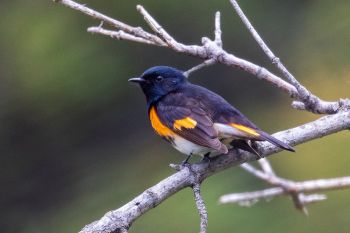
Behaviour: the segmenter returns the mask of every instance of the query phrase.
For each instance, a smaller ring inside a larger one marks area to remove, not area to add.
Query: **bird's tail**
[[[270,135],[262,131],[258,131],[259,135],[261,138],[262,139],[267,141],[285,150],[292,151],[290,152],[295,152],[295,151],[292,147],[285,143]]]

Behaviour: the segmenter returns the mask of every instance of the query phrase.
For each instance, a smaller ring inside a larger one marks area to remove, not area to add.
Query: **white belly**
[[[174,136],[172,144],[174,148],[175,148],[182,153],[188,155],[192,154],[196,155],[200,155],[202,156],[209,152],[213,151],[213,149],[195,144],[179,136]]]

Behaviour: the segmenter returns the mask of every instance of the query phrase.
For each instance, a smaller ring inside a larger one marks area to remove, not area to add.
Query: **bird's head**
[[[139,77],[129,79],[128,81],[138,83],[141,87],[146,97],[148,105],[156,101],[163,96],[173,91],[177,90],[187,83],[187,80],[182,71],[178,70],[178,69],[166,66],[156,66],[148,69]]]

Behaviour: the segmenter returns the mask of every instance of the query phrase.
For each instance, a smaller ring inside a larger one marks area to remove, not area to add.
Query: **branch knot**
[[[279,58],[275,56],[276,57],[273,57],[271,62],[273,63],[271,64],[276,64],[280,63],[280,58]]]

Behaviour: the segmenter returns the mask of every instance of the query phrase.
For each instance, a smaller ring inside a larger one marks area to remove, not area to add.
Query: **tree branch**
[[[96,26],[98,27],[90,27],[86,30],[89,32],[93,34],[100,34],[104,35],[109,36],[118,40],[126,40],[134,42],[142,43],[150,45],[155,45],[162,46],[152,40],[146,39],[142,37],[135,36],[131,34],[125,33],[123,30],[115,31],[105,29],[100,26]]]
[[[189,77],[191,73],[193,73],[205,67],[215,64],[217,62],[213,59],[208,59],[210,60],[207,60],[200,64],[191,68],[185,72],[183,73],[185,77]]]
[[[128,229],[135,220],[143,214],[155,207],[169,197],[181,190],[192,185],[194,180],[198,179],[202,181],[208,177],[218,172],[233,166],[237,166],[245,162],[257,159],[255,155],[238,150],[233,149],[226,155],[220,155],[211,159],[210,163],[203,162],[190,165],[189,167],[185,167],[179,171],[163,180],[154,186],[145,191],[128,203],[118,209],[108,212],[101,219],[86,226],[80,233],[99,233],[116,232],[119,228]],[[273,136],[290,144],[295,145],[341,131],[350,128],[350,111],[343,111],[336,114],[327,116],[306,124],[274,134]],[[279,152],[281,149],[267,142],[259,143],[261,155],[267,156]],[[279,187],[268,190],[268,197],[278,195],[284,190]],[[302,191],[307,191],[311,190],[310,185],[307,183],[297,187]],[[322,183],[317,182],[318,187],[322,187]]]
[[[299,182],[295,182],[291,187],[294,191],[298,193],[305,192],[313,192],[331,190],[338,189],[342,189],[350,187],[350,177],[338,177],[340,178],[314,180]],[[274,187],[276,188],[271,188],[258,191],[232,194],[224,195],[220,197],[220,203],[243,203],[247,202],[248,203],[252,201],[255,202],[260,199],[266,199],[268,200],[276,196],[284,195],[289,193],[281,187]],[[323,200],[327,197],[320,195],[315,196],[313,195],[303,201],[311,202]]]
[[[263,171],[267,174],[273,176],[275,176],[275,173],[272,167],[267,158],[263,158],[258,161],[258,162]]]
[[[146,21],[153,25],[153,29],[164,38],[162,39],[155,35],[149,33],[138,27],[122,27],[125,25],[119,21],[114,21],[100,13],[80,4],[70,0],[55,0],[55,1],[73,9],[80,11],[101,21],[111,24],[115,27],[137,37],[141,37],[150,41],[149,44],[168,47],[175,51],[199,58],[203,60],[208,60],[212,59],[227,66],[243,70],[255,76],[259,79],[267,81],[276,87],[285,92],[292,97],[296,97],[298,93],[295,87],[269,71],[267,69],[235,56],[222,49],[216,42],[206,38],[202,38],[202,45],[185,45],[174,40],[158,23],[154,23],[155,19],[150,16],[143,7],[138,6],[138,10],[142,13]],[[107,35],[117,39],[123,39],[125,38],[113,36],[113,31],[105,29],[106,30],[95,30],[94,27],[89,29],[89,31],[98,34]],[[219,35],[219,30],[216,30],[217,38]],[[163,41],[165,36],[167,43]],[[216,22],[218,22],[217,17],[216,18]],[[218,29],[219,24],[217,24]]]
[[[141,5],[137,5],[137,9],[144,17],[144,19],[146,22],[155,33],[160,36],[163,41],[171,48],[176,49],[181,45],[165,30],[163,28]]]
[[[208,221],[208,215],[206,209],[205,204],[200,192],[200,183],[195,183],[193,186],[193,191],[196,204],[200,217],[201,221],[200,222],[200,233],[206,233]]]
[[[165,47],[167,47],[175,51],[196,57],[205,60],[213,60],[231,67],[240,69],[254,75],[259,79],[267,81],[276,87],[287,93],[292,97],[302,101],[293,102],[292,106],[298,109],[302,109],[318,113],[335,113],[341,108],[350,106],[350,101],[346,99],[342,99],[336,102],[318,101],[314,95],[308,95],[300,98],[300,89],[306,93],[307,89],[300,85],[295,87],[269,71],[267,69],[235,56],[223,50],[222,45],[220,23],[220,13],[217,12],[215,20],[216,29],[214,42],[207,38],[202,38],[202,45],[186,45],[176,41],[142,6],[138,4],[137,9],[143,16],[145,20],[156,35],[146,32],[140,27],[133,27],[104,15],[85,6],[77,3],[71,0],[53,0],[66,6],[109,24],[116,28],[122,30],[117,32],[111,30],[94,27],[90,27],[88,31],[93,33],[106,35],[119,40],[126,40]],[[274,64],[278,61],[274,55],[273,57]],[[125,33],[122,35],[121,31]]]
[[[52,0],[55,2],[60,3],[74,10],[80,11],[81,12],[93,18],[97,19],[110,25],[115,28],[119,29],[129,34],[154,42],[155,44],[164,45],[164,43],[160,38],[145,31],[140,27],[133,27],[129,25],[100,13],[85,6],[86,5],[79,4],[71,0]]]
[[[215,28],[214,32],[215,38],[214,40],[217,45],[221,48],[222,48],[222,42],[221,19],[221,15],[219,11],[217,11],[215,15]],[[203,68],[214,64],[216,63],[216,59],[212,58],[208,60],[206,60],[202,63],[194,67],[193,67],[185,72],[184,71],[184,76],[188,78],[190,75],[190,74]]]
[[[215,28],[214,35],[215,33],[215,38],[214,40],[217,45],[222,48],[223,44],[222,39],[221,20],[221,14],[218,10],[215,15]]]
[[[274,65],[278,68],[283,75],[296,89],[298,93],[298,99],[300,99],[303,105],[297,105],[293,105],[294,107],[298,106],[298,109],[302,109],[310,111],[314,113],[322,113],[333,114],[345,103],[341,101],[333,102],[327,102],[322,100],[316,96],[311,93],[307,88],[300,84],[300,83],[288,70],[283,64],[280,59],[276,56],[266,44],[255,29],[243,12],[240,7],[236,0],[230,0],[231,3],[237,14],[253,37],[264,52],[269,58]],[[347,104],[349,105],[349,100]]]
[[[274,172],[270,164],[266,158],[259,160],[260,165],[263,167],[264,172],[261,171],[257,169],[251,165],[247,163],[241,165],[242,168],[248,172],[252,174],[258,178],[263,180],[272,185],[281,187],[287,193],[290,195],[294,203],[294,205],[297,209],[301,211],[306,215],[308,215],[308,212],[306,207],[305,204],[307,204],[305,200],[308,197],[301,193],[296,192],[294,187],[295,183],[295,182],[278,177]],[[315,202],[313,197],[312,202]]]

